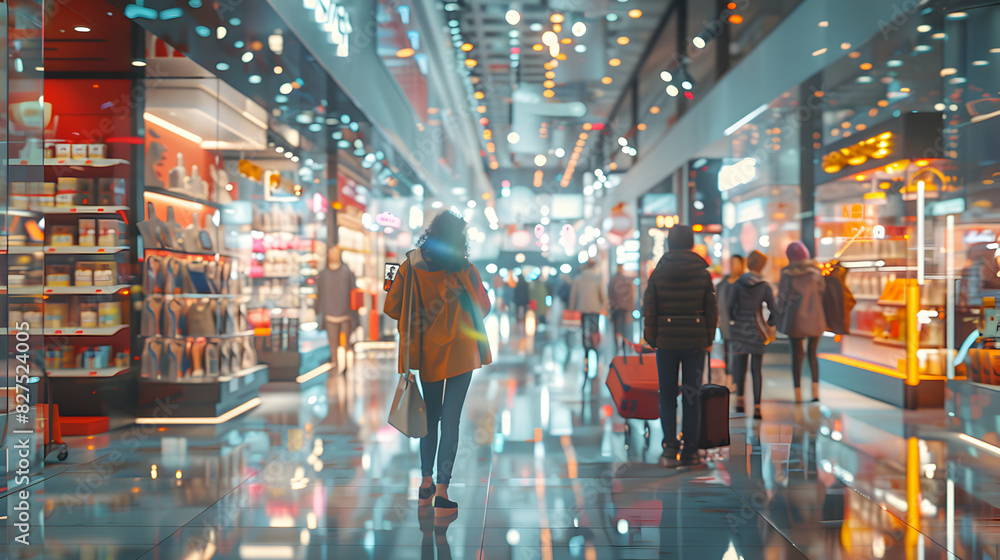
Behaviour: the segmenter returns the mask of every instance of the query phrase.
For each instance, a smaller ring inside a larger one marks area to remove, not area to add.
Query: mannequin
[[[353,329],[355,311],[351,310],[350,293],[356,286],[355,276],[341,260],[341,248],[334,246],[329,249],[326,268],[320,272],[317,282],[317,320],[327,333],[330,347],[331,356],[330,360],[334,371],[339,371],[338,357],[337,355],[342,331],[348,338]]]

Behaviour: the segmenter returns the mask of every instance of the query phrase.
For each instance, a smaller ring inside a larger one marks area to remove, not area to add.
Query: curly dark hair
[[[427,227],[418,242],[417,247],[422,250],[423,255],[435,266],[451,272],[460,270],[468,264],[468,238],[466,233],[467,223],[462,217],[447,209],[437,215]]]

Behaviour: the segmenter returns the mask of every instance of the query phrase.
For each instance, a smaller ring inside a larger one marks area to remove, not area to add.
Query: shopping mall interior
[[[516,559],[1000,559],[1000,187],[1000,120],[1000,3],[995,0],[547,0],[19,0],[5,3],[5,158],[0,192],[1,334],[7,341],[0,558],[53,560]]]

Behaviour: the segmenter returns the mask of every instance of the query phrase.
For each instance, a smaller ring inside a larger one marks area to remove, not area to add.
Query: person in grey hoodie
[[[747,260],[749,271],[741,276],[730,299],[730,308],[731,346],[735,361],[733,370],[737,389],[737,412],[744,412],[745,381],[749,362],[753,378],[754,407],[754,419],[761,419],[762,361],[768,343],[761,338],[756,325],[756,315],[761,312],[764,303],[771,312],[767,323],[772,326],[776,323],[775,304],[771,286],[762,278],[761,273],[768,260],[767,255],[755,250],[749,256]]]
[[[808,249],[801,241],[795,241],[787,247],[786,252],[790,264],[781,271],[777,301],[778,330],[790,337],[792,356],[792,371],[796,402],[802,402],[801,386],[802,364],[807,354],[812,380],[812,402],[819,401],[819,374],[817,353],[819,338],[826,329],[823,301],[825,283],[820,269],[815,261],[811,259]],[[804,349],[806,339],[808,343]]]
[[[600,338],[599,328],[600,316],[608,306],[608,300],[601,276],[595,260],[591,260],[583,268],[579,276],[573,280],[569,300],[569,309],[581,312],[582,339],[585,355],[585,371],[589,372],[589,350],[597,351],[597,344]]]

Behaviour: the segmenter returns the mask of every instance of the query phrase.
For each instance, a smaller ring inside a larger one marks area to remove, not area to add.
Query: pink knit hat
[[[786,255],[790,262],[795,262],[807,260],[810,258],[809,250],[802,241],[793,241],[786,249]]]

